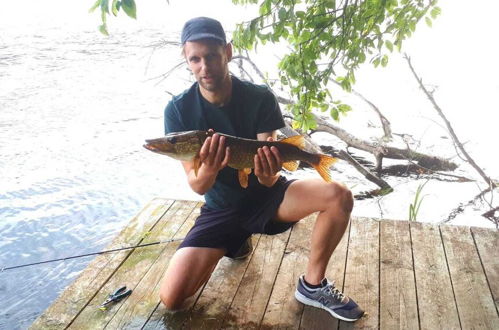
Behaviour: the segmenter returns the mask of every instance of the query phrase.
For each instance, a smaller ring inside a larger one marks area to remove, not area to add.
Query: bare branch
[[[380,119],[384,132],[384,139],[391,140],[392,138],[391,125],[389,120],[384,116],[376,105],[363,96],[363,95],[356,91],[357,90],[352,89],[351,91],[352,93],[360,98],[370,106],[378,115]],[[341,87],[342,87],[340,83],[333,79],[330,79],[330,81]]]
[[[452,126],[444,114],[442,110],[436,102],[433,96],[426,88],[422,82],[422,79],[417,75],[409,57],[406,53],[404,58],[406,59],[410,69],[412,72],[420,87],[426,95],[432,104],[434,108],[446,124],[448,131],[452,138],[455,144],[456,144],[472,167],[477,171],[487,184],[490,187],[495,187],[495,184],[475,162],[467,152],[462,144],[459,140]]]

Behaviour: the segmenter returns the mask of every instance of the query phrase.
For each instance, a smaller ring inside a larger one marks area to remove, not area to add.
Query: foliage
[[[136,7],[135,0],[96,0],[95,4],[89,9],[89,13],[95,11],[95,9],[100,8],[101,14],[102,25],[99,26],[99,31],[105,35],[109,35],[107,28],[107,17],[110,13],[110,9],[113,15],[116,16],[121,9],[130,17],[136,19]]]
[[[343,114],[351,110],[350,106],[334,100],[329,90],[330,79],[336,79],[347,92],[355,82],[355,72],[362,63],[369,61],[376,67],[380,65],[384,67],[388,64],[389,54],[396,50],[400,51],[404,40],[412,35],[418,22],[424,18],[428,26],[440,13],[440,8],[436,6],[437,0],[286,0],[231,0],[237,4],[259,3],[259,16],[238,26],[234,34],[234,45],[242,50],[256,48],[258,44],[275,43],[282,41],[289,43],[290,49],[280,62],[280,82],[288,87],[297,102],[290,106],[296,121],[296,126],[306,130],[315,128],[316,124],[312,114],[313,108],[329,113],[336,121]]]
[[[421,196],[421,194],[422,190],[426,184],[429,180],[427,180],[422,184],[418,186],[414,199],[414,201],[409,207],[409,221],[416,221],[421,204],[425,196]]]

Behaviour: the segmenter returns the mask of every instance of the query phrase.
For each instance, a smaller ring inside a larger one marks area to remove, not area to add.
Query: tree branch
[[[350,93],[352,93],[360,98],[370,106],[378,115],[380,119],[383,128],[384,134],[384,135],[383,139],[390,140],[392,139],[391,125],[389,120],[383,115],[377,106],[366,98],[361,94],[352,88]],[[333,79],[330,79],[330,81],[341,87],[342,87],[340,83]]]
[[[447,127],[448,131],[452,138],[454,142],[470,164],[479,174],[482,177],[489,187],[495,187],[495,184],[475,162],[467,152],[462,144],[459,140],[452,126],[444,114],[442,110],[436,102],[432,94],[427,90],[422,82],[422,80],[417,74],[412,64],[409,56],[405,53],[404,58],[406,59],[410,69],[418,83],[420,87],[426,95],[429,100],[432,104],[434,108],[440,116],[445,123]]]

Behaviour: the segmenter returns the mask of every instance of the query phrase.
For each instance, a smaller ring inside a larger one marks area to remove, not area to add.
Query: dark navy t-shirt
[[[280,109],[276,99],[272,92],[267,87],[257,85],[232,77],[232,96],[228,105],[219,108],[205,100],[200,93],[198,83],[194,83],[190,88],[170,101],[165,110],[165,134],[182,131],[212,129],[216,132],[252,139],[256,139],[258,133],[270,132],[284,127],[284,123]],[[243,203],[251,201],[254,194],[258,194],[267,188],[259,184],[253,173],[249,176],[249,184],[247,189],[243,188],[239,185],[237,170],[227,167],[220,171],[213,186],[205,195],[206,204],[209,208],[218,209],[229,207],[240,207]]]

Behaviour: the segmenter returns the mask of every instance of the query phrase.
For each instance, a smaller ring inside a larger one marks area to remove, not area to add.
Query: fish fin
[[[248,176],[251,172],[251,168],[244,168],[246,169],[242,169],[238,170],[238,176],[241,187],[246,188],[248,187]]]
[[[197,177],[199,168],[200,168],[201,164],[200,158],[198,154],[194,159],[193,161],[194,165],[194,170],[196,178]]]
[[[290,144],[295,146],[301,149],[304,149],[305,147],[305,140],[303,136],[301,135],[295,135],[297,136],[292,136],[278,141],[280,142]]]
[[[326,182],[332,182],[331,176],[329,170],[329,168],[339,159],[330,156],[324,155],[320,155],[320,160],[318,164],[311,164],[320,175]]]
[[[284,162],[283,165],[284,168],[289,171],[295,171],[297,170],[299,165],[299,161],[287,161],[289,162]]]

